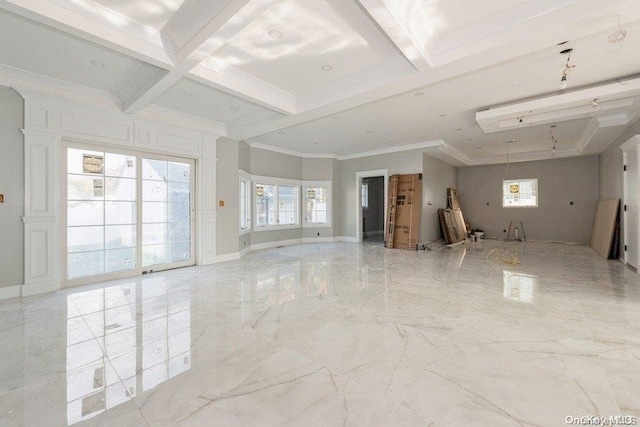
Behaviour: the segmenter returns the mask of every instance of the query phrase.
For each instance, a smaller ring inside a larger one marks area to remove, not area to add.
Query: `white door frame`
[[[384,228],[385,236],[387,226],[386,215],[388,207],[388,193],[389,169],[377,169],[378,170],[355,171],[356,179],[356,241],[361,243],[362,239],[362,179],[383,176],[384,178],[384,210],[383,214],[384,218]]]

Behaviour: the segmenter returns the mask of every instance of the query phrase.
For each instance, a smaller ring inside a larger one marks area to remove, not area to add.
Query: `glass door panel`
[[[192,176],[193,170],[192,163],[142,158],[142,264],[143,268],[178,263],[189,263],[192,259],[192,235],[193,231],[192,216]]]
[[[136,269],[136,157],[108,152],[69,148],[67,152],[67,278],[71,279]]]

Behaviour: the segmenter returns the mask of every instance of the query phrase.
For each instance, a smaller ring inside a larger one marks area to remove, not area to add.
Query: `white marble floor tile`
[[[379,242],[364,244],[340,243],[295,246],[254,252],[239,260],[206,267],[193,267],[70,289],[42,296],[0,301],[0,425],[5,426],[340,426],[562,426],[567,415],[640,415],[640,275],[619,262],[603,260],[587,246],[486,241],[431,251],[386,250]],[[515,255],[513,266],[496,260],[494,248]]]

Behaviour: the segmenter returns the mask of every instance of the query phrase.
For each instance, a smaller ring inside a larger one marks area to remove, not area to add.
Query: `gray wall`
[[[23,224],[25,191],[24,186],[24,143],[21,131],[23,127],[23,100],[18,94],[10,89],[0,87],[0,194],[4,194],[5,200],[0,206],[0,287],[22,285],[24,280],[24,228]]]
[[[425,153],[423,157],[423,180],[421,230],[421,243],[428,243],[442,238],[442,234],[438,214],[438,209],[442,208],[446,208],[447,202],[446,194],[447,188],[458,188],[458,169],[455,167],[441,160],[435,158]]]
[[[249,173],[251,169],[251,150],[249,145],[244,141],[240,141],[238,144],[238,161],[239,169]]]
[[[461,206],[466,220],[470,222],[472,227],[484,230],[487,237],[504,238],[510,221],[519,226],[523,221],[527,239],[534,241],[554,241],[578,243],[588,243],[593,222],[596,204],[599,199],[599,160],[597,156],[571,158],[517,163],[511,164],[511,173],[507,179],[538,178],[538,208],[502,208],[502,182],[505,177],[505,164],[458,168],[458,187],[460,191]]]
[[[216,228],[216,249],[217,255],[221,255],[238,252],[239,248],[239,170],[239,145],[237,141],[222,137],[218,139],[216,149],[217,153],[216,174],[216,193],[217,199],[216,204],[221,200],[225,201],[225,207],[217,207]]]
[[[640,118],[632,125],[603,152],[600,155],[600,195],[601,199],[610,199],[614,198],[623,199],[623,158],[620,146],[634,136],[640,134]],[[623,256],[624,238],[624,217],[621,215],[621,228],[620,251],[621,257]]]
[[[332,227],[307,227],[303,228],[303,237],[308,238],[322,238],[331,237],[334,235],[335,205],[340,202],[336,197],[335,190],[336,184],[334,178],[334,170],[333,165],[334,159],[326,158],[302,158],[302,176],[305,181],[333,181],[332,192]]]
[[[365,232],[384,231],[384,220],[385,216],[384,207],[384,177],[377,177],[375,178],[364,178],[361,182],[369,184],[369,204],[368,208],[363,208],[362,218],[365,220]]]
[[[250,147],[250,162],[251,172],[253,175],[291,179],[302,180],[302,158],[296,156]]]
[[[389,175],[398,174],[404,174],[421,173],[423,170],[423,151],[419,150],[413,150],[346,160],[340,162],[339,182],[340,192],[339,201],[340,231],[339,236],[356,237],[356,197],[357,197],[355,172],[379,169],[389,169]]]

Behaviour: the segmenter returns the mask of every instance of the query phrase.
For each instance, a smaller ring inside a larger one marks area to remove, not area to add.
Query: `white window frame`
[[[520,179],[507,179],[502,181],[502,204],[503,208],[538,208],[539,204],[538,178],[524,178]],[[535,204],[525,205],[521,205],[505,204],[505,188],[509,185],[516,184],[520,185],[524,182],[530,182],[534,183]]]
[[[302,207],[301,211],[303,219],[303,228],[327,228],[332,227],[332,211],[333,207],[332,190],[332,181],[305,181],[303,184],[303,189],[301,201],[302,203]],[[318,223],[307,223],[306,218],[307,188],[317,188],[320,187],[327,187],[327,222],[322,224]]]
[[[253,231],[257,232],[288,229],[302,228],[302,222],[301,218],[302,214],[301,199],[301,189],[302,185],[301,181],[288,179],[260,176],[253,176],[253,205],[255,213],[253,223]],[[278,186],[289,186],[296,187],[297,196],[296,211],[296,223],[288,225],[268,225],[262,226],[258,225],[258,200],[256,188],[259,185],[272,186],[276,186],[276,215],[279,216]]]
[[[252,197],[253,193],[252,188],[253,188],[251,175],[242,170],[239,170],[239,219],[239,234],[240,236],[248,234],[252,232],[253,221],[252,216]],[[242,196],[240,189],[243,182],[246,184],[247,192],[243,201]],[[243,206],[246,213],[246,222],[243,228],[241,211]]]
[[[368,209],[369,207],[369,185],[368,180],[367,182],[363,182],[361,185],[361,204],[363,209]]]

